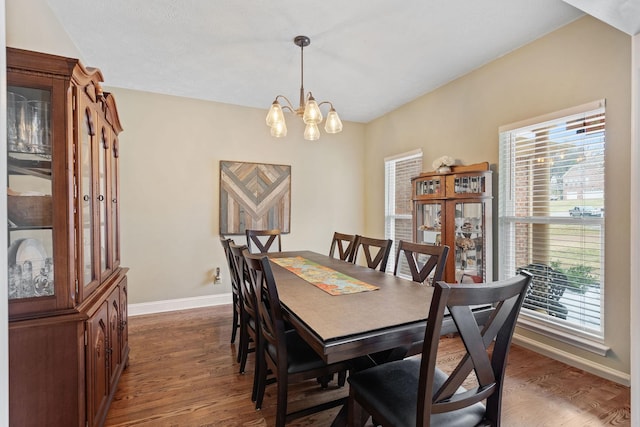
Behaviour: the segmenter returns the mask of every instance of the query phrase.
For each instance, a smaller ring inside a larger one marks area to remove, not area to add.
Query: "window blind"
[[[534,276],[522,310],[524,314],[555,325],[603,337],[602,317],[604,284],[605,164],[605,111],[604,100],[500,128],[499,229],[500,278],[510,277],[525,268]]]
[[[395,257],[398,240],[404,240],[413,241],[412,220],[412,194],[411,179],[422,172],[422,151],[418,149],[410,152],[397,155],[385,159],[385,238],[393,240],[393,244],[388,261],[387,271],[391,271],[395,262]]]

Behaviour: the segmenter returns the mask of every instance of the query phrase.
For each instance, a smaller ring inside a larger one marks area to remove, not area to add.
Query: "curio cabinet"
[[[444,173],[432,172],[424,173],[412,179],[413,205],[413,233],[415,242],[449,246],[450,250],[445,269],[443,281],[454,283],[475,283],[493,280],[492,272],[492,175],[487,162],[465,166],[451,166],[451,172]]]
[[[9,384],[10,425],[19,426],[93,427],[102,425],[119,377],[128,360],[127,307],[127,269],[120,265],[119,150],[118,135],[122,130],[113,96],[101,90],[102,74],[98,69],[84,67],[79,60],[7,47],[7,195],[9,354]]]

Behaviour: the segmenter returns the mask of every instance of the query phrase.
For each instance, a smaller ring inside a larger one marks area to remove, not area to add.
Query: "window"
[[[422,151],[418,149],[410,152],[401,154],[391,157],[385,158],[385,238],[393,240],[393,244],[389,258],[387,271],[395,264],[395,256],[398,240],[406,240],[413,241],[412,224],[412,194],[411,179],[422,172]]]
[[[558,331],[563,336],[580,337],[602,343],[603,332],[604,260],[605,199],[604,172],[605,136],[605,102],[603,100],[500,128],[499,225],[499,262],[500,278],[512,277],[519,269],[528,269],[534,277],[521,312],[521,321],[535,325],[542,331]]]

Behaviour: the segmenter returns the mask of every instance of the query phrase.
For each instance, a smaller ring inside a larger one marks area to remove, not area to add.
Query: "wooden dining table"
[[[332,295],[272,261],[272,269],[277,285],[280,300],[287,319],[308,344],[328,363],[349,360],[381,351],[410,346],[423,339],[433,291],[433,287],[421,284],[376,270],[309,251],[268,253],[269,259],[300,257],[377,287],[377,290],[338,295]]]
[[[423,340],[434,287],[413,281],[310,251],[291,251],[268,253],[285,317],[307,343],[328,363],[358,359],[378,363],[373,359],[366,359],[375,354],[383,354],[390,359],[403,357],[403,349],[407,350]],[[286,268],[274,262],[274,258],[292,258],[299,257],[348,276],[378,288],[361,292],[332,295]],[[346,399],[342,399],[344,405],[333,420],[332,427],[346,426],[347,420]],[[456,331],[452,320],[445,317],[441,333],[445,334]],[[488,317],[491,310],[487,307],[476,310],[476,317]]]

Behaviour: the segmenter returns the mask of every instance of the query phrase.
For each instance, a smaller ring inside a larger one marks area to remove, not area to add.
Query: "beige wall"
[[[464,165],[488,160],[495,171],[498,160],[498,126],[507,124],[606,97],[607,107],[606,201],[605,328],[606,343],[612,349],[608,357],[604,358],[519,330],[522,334],[586,359],[594,364],[601,364],[620,372],[629,374],[629,310],[630,284],[628,251],[630,216],[629,212],[631,40],[629,36],[591,17],[585,17],[550,34],[430,93],[367,125],[366,132],[366,192],[365,211],[381,213],[367,216],[366,233],[379,234],[384,228],[383,208],[384,196],[378,190],[384,183],[383,157],[421,147],[424,153],[424,170],[430,170],[432,160],[441,155],[451,155]]]
[[[6,0],[6,42],[7,46],[50,53],[58,55],[82,59],[79,52],[65,31],[61,26],[55,15],[48,5],[47,0]]]
[[[343,132],[336,135],[322,134],[319,141],[311,142],[302,139],[303,130],[301,119],[290,119],[288,136],[283,139],[272,139],[264,122],[266,110],[262,110],[121,89],[113,89],[124,131],[121,135],[121,207],[123,264],[129,266],[130,302],[137,303],[230,292],[228,273],[219,239],[219,160],[228,160],[292,165],[291,233],[282,237],[284,250],[307,249],[326,253],[334,230],[363,232],[364,124],[345,123]],[[212,285],[212,274],[216,266],[222,267],[223,285]]]

